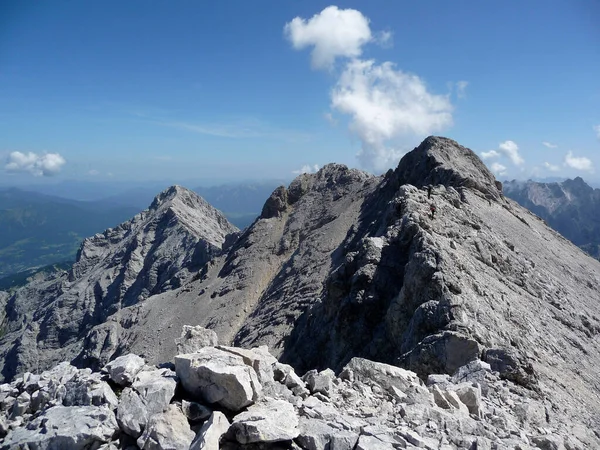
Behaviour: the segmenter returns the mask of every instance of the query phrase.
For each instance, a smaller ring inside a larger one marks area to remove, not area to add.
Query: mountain
[[[84,345],[87,351],[79,356],[91,366],[95,360],[94,345],[118,347],[119,341],[95,341],[96,335],[87,336],[87,332],[95,325],[102,324],[125,307],[133,308],[149,296],[178,287],[216,254],[220,252],[227,235],[238,231],[221,214],[193,192],[175,185],[158,195],[148,209],[126,222],[84,240],[79,249],[76,261],[71,270],[45,280],[38,280],[20,289],[8,299],[2,319],[4,336],[0,343],[3,376],[8,379],[25,368],[48,367],[53,363],[76,357]]]
[[[486,367],[502,382],[498,389],[520,396],[513,409],[524,418],[539,415],[538,429],[554,426],[562,437],[577,429],[597,430],[600,425],[600,382],[597,377],[600,355],[600,264],[546,225],[544,221],[504,195],[502,186],[472,151],[449,139],[431,136],[401,159],[397,168],[380,177],[332,163],[315,174],[302,174],[287,187],[276,188],[264,204],[259,218],[241,234],[229,238],[222,254],[215,254],[206,265],[196,264],[181,277],[174,266],[159,285],[113,303],[107,302],[116,289],[106,288],[119,272],[131,280],[146,273],[145,251],[137,258],[126,255],[131,245],[126,233],[107,233],[89,252],[82,246],[82,273],[75,269],[61,281],[30,284],[7,298],[6,334],[2,340],[5,379],[25,370],[47,369],[53,363],[77,354],[74,364],[97,367],[126,352],[137,353],[153,364],[172,360],[177,353],[176,342],[183,325],[199,325],[215,331],[221,342],[248,348],[265,344],[281,362],[290,364],[298,371],[330,368],[339,373],[356,356],[409,369],[423,379],[441,372],[461,379],[460,369],[471,364]],[[174,256],[186,248],[173,238],[164,249]],[[508,424],[512,420],[497,409],[486,420]],[[509,439],[513,431],[522,448],[529,443],[516,427],[502,438]],[[115,257],[106,258],[100,249],[110,246]]]
[[[13,188],[0,191],[0,265],[0,278],[54,263],[74,260],[78,248],[84,238],[122,222],[137,212],[134,208],[74,201]]]
[[[584,182],[582,178],[578,177],[572,180],[550,183],[541,183],[533,181],[521,182],[515,180],[503,183],[505,194],[546,221],[549,225],[595,258],[600,258],[600,189],[594,189]]]

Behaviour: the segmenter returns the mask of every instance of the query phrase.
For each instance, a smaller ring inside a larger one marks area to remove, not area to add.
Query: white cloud
[[[28,172],[35,176],[52,176],[58,173],[66,162],[66,161],[59,153],[53,153],[37,154],[32,152],[24,153],[17,151],[9,153],[5,169],[9,172]]]
[[[554,149],[558,147],[559,146],[546,141],[545,141],[541,144],[548,148]]]
[[[593,128],[596,133],[598,139],[600,139],[600,124],[593,127]]]
[[[361,55],[363,45],[373,40],[373,36],[369,26],[369,20],[359,11],[352,9],[340,9],[336,6],[330,6],[307,20],[297,17],[285,25],[284,32],[296,50],[302,49],[310,46],[314,47],[311,54],[312,60],[312,67],[316,69],[331,68],[336,58],[341,57],[355,58]],[[391,33],[386,39],[391,39]]]
[[[497,162],[495,162],[491,164],[491,171],[500,176],[502,176],[506,175],[506,167],[503,165]]]
[[[378,33],[377,32],[375,39],[375,40],[378,44],[384,48],[389,48],[393,47],[393,33],[390,31],[382,31]]]
[[[325,113],[324,114],[324,118],[328,121],[330,125],[335,126],[336,126],[338,122],[336,118],[329,112]]]
[[[558,165],[554,165],[547,162],[544,162],[544,167],[548,170],[553,172],[557,172],[561,169],[560,168]]]
[[[465,98],[466,96],[466,89],[469,83],[468,81],[459,81],[456,83],[456,87],[457,97],[460,98]]]
[[[593,164],[591,160],[585,157],[574,157],[572,151],[569,151],[565,156],[564,162],[565,166],[578,170],[583,171],[594,172]]]
[[[91,176],[96,176],[100,174],[100,172],[98,170],[92,169],[88,171],[88,174]]]
[[[396,70],[390,61],[377,66],[372,60],[352,60],[347,64],[331,94],[331,108],[352,117],[350,128],[358,137],[363,145],[358,156],[364,166],[378,170],[388,167],[390,162],[395,163],[401,152],[385,146],[388,141],[404,135],[415,135],[423,137],[435,131],[439,131],[452,125],[452,105],[447,95],[436,95],[429,92],[423,80],[415,75]]]
[[[481,155],[482,159],[484,160],[496,158],[500,156],[500,155],[501,154],[494,150],[491,150],[487,152],[482,152]]]
[[[310,173],[314,173],[318,171],[320,166],[316,164],[312,166],[308,165],[304,165],[301,169],[292,171],[292,173],[297,174]]]
[[[518,147],[516,143],[510,140],[508,140],[498,145],[500,152],[510,159],[513,164],[519,166],[524,163],[524,159],[520,156]]]

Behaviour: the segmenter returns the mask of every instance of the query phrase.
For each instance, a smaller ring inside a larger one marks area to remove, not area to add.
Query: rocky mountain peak
[[[486,198],[497,199],[501,197],[502,186],[477,155],[471,150],[448,138],[433,136],[429,136],[417,147],[402,158],[395,172],[399,185],[406,184],[411,184],[417,187],[421,187],[429,185],[440,185],[451,186],[455,188],[471,188],[483,194]]]
[[[123,307],[140,305],[150,296],[176,288],[193,276],[212,258],[220,254],[227,236],[238,231],[222,214],[193,192],[180,186],[172,186],[158,195],[148,209],[138,214],[130,220],[84,240],[78,253],[77,260],[68,276],[60,277],[17,291],[7,302],[6,314],[14,320],[5,328],[6,338],[0,342],[0,353],[3,357],[2,376],[9,378],[25,367],[32,367],[33,359],[39,367],[48,367],[59,359],[74,359],[84,346],[85,350],[79,357],[85,365],[93,366],[102,362],[101,353],[111,355],[119,351],[120,340],[113,327],[101,328],[87,335],[91,328],[105,322],[108,317],[119,313]],[[23,325],[31,320],[35,313],[37,327],[32,331]],[[36,351],[42,352],[43,356],[38,357]]]

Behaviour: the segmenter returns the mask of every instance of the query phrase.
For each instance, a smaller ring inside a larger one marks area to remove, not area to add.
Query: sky
[[[289,0],[205,2],[180,0],[76,1],[29,2],[14,0],[0,3],[0,185],[79,180],[110,182],[161,180],[193,180],[200,185],[242,179],[290,179],[300,172],[312,172],[332,161],[379,174],[396,165],[402,156],[431,134],[450,137],[476,152],[501,180],[577,176],[596,183],[600,176],[600,3],[595,0],[420,1],[382,0],[331,2]]]

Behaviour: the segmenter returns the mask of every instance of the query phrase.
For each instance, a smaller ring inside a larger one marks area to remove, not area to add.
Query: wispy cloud
[[[501,154],[494,150],[491,150],[487,152],[481,152],[481,156],[483,160],[498,158],[500,155]]]
[[[332,113],[328,112],[323,114],[324,117],[330,125],[335,126],[337,126],[338,122],[336,118],[334,117]]]
[[[593,172],[594,170],[593,163],[589,158],[583,157],[578,157],[574,156],[572,151],[569,151],[565,156],[564,165],[571,168],[582,171]]]
[[[512,163],[517,166],[523,165],[525,161],[524,160],[519,153],[519,147],[514,141],[508,140],[499,144],[499,151],[511,160]]]
[[[310,165],[303,165],[300,169],[291,171],[293,174],[312,173],[316,173],[319,169],[319,165],[316,164],[312,166]]]
[[[35,176],[52,176],[58,174],[67,161],[58,153],[51,153],[37,154],[32,152],[24,153],[17,151],[13,151],[8,156],[7,161],[4,169],[9,172],[22,172],[29,173]]]
[[[558,145],[556,145],[552,143],[545,141],[543,141],[542,144],[543,145],[548,148],[553,149],[558,148]]]
[[[282,140],[290,142],[309,141],[312,136],[308,133],[292,130],[281,129],[253,119],[246,119],[242,120],[234,120],[230,122],[217,122],[209,123],[182,121],[154,121],[160,125],[175,128],[195,133],[211,136],[234,139],[253,139],[257,138]]]
[[[92,169],[88,171],[88,175],[93,176],[97,176],[101,173],[98,170]]]
[[[600,124],[597,125],[593,127],[593,128],[596,133],[597,138],[600,139]]]
[[[557,172],[560,170],[560,166],[551,164],[547,162],[543,162],[545,163],[543,164],[546,169],[552,172]]]
[[[462,99],[466,97],[466,89],[470,83],[467,81],[461,80],[463,81],[458,81],[456,84],[456,89],[457,97]]]
[[[503,165],[497,162],[493,162],[491,166],[491,170],[497,175],[502,176],[506,175],[506,167]]]

